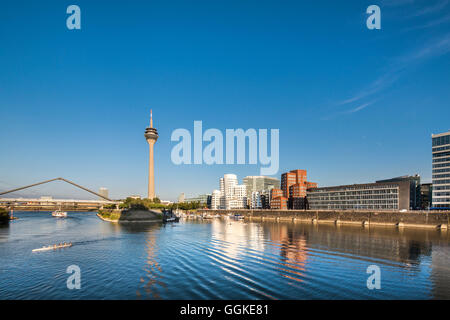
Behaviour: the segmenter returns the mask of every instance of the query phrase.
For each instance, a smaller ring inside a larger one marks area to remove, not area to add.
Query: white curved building
[[[237,177],[235,174],[225,174],[223,178],[220,178],[220,190],[215,190],[213,191],[211,207],[213,209],[241,209],[246,208],[247,204],[247,193],[245,185],[239,185]]]

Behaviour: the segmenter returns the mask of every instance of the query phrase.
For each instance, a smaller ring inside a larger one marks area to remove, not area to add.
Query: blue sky
[[[160,198],[173,200],[183,191],[187,196],[209,192],[218,187],[218,178],[225,173],[236,173],[240,179],[247,175],[259,175],[259,167],[254,165],[173,165],[169,155],[175,143],[170,141],[171,132],[178,128],[193,129],[193,120],[203,120],[203,128],[218,128],[224,132],[228,128],[274,128],[280,130],[280,174],[291,169],[306,169],[310,180],[322,186],[365,182],[407,174],[419,173],[425,182],[431,180],[431,134],[450,130],[450,4],[448,0],[408,1],[104,1],[3,1],[0,8],[0,190],[61,176],[97,190],[101,186],[109,188],[111,197],[118,198],[133,194],[146,195],[148,147],[143,135],[152,109],[160,137],[155,147],[156,189]],[[50,194],[57,197],[91,198],[86,194],[57,183],[17,195]],[[81,9],[81,30],[67,30],[66,25],[66,7],[76,3]],[[374,3],[381,7],[381,30],[368,30],[366,8]]]

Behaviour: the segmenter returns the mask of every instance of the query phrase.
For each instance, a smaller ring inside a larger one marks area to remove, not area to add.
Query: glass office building
[[[449,132],[432,135],[432,193],[432,206],[435,208],[450,208],[450,130]]]
[[[202,194],[195,197],[189,198],[185,198],[184,202],[189,203],[196,202],[200,202],[198,203],[203,204],[209,206],[211,205],[211,201],[212,195],[210,194]]]
[[[260,192],[267,191],[271,189],[279,189],[280,187],[280,180],[276,178],[264,176],[246,176],[243,180],[243,184],[246,185],[247,195],[247,199],[251,199],[252,192]]]

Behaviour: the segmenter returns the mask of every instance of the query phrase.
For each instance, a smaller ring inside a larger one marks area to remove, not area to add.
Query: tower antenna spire
[[[150,127],[153,128],[152,112],[152,108],[150,111]]]

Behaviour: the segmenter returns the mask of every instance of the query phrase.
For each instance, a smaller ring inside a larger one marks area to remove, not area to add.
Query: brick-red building
[[[273,209],[287,209],[287,202],[287,198],[283,197],[283,191],[280,189],[271,189],[270,192],[270,208]],[[285,198],[286,200],[285,202],[283,199],[280,198]]]
[[[275,209],[286,210],[288,209],[288,198],[284,197],[276,197],[271,200],[271,209]]]
[[[275,198],[283,196],[283,191],[280,189],[272,189],[271,188],[270,193],[271,200]]]
[[[318,184],[313,182],[306,182],[306,185],[307,189],[313,189],[318,187]]]
[[[281,175],[281,188],[283,193],[283,197],[288,198],[288,205],[289,209],[306,209],[307,205],[306,197],[306,193],[307,189],[312,188],[317,188],[317,183],[309,182],[307,180],[307,171],[298,169],[296,170],[292,170]]]

